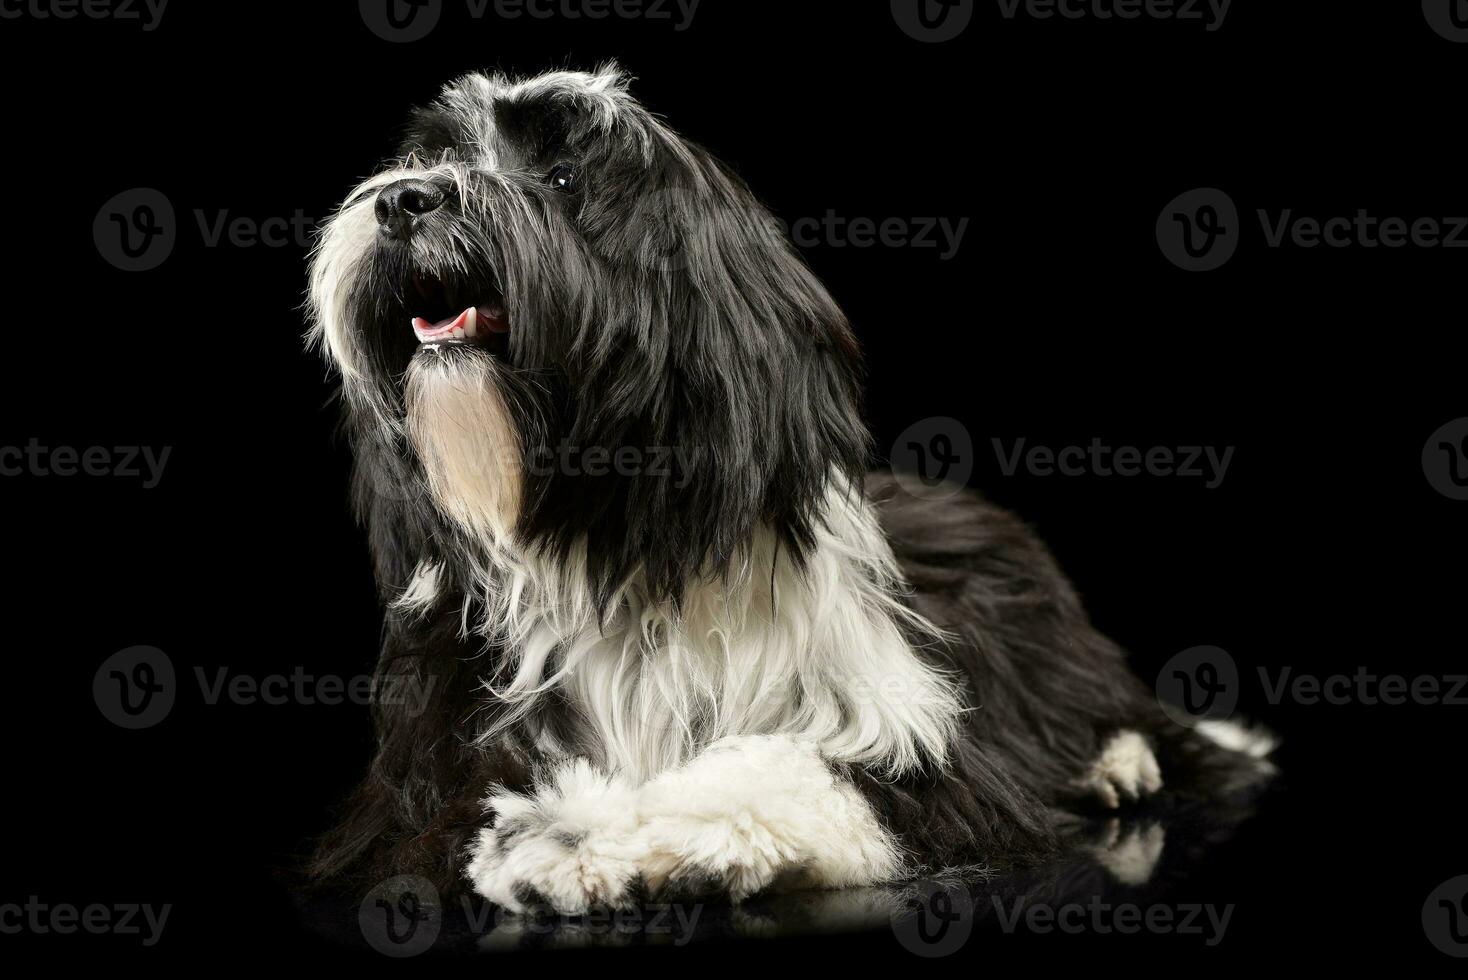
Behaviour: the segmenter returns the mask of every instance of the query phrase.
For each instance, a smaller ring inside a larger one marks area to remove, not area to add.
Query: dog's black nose
[[[446,196],[443,190],[426,180],[408,178],[396,181],[386,186],[378,194],[375,204],[375,215],[382,233],[390,237],[406,240],[410,237],[420,218],[434,211],[442,205]]]

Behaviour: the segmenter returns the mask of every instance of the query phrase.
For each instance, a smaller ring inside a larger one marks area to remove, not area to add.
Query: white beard
[[[409,367],[405,392],[409,438],[424,470],[428,489],[446,515],[497,552],[506,549],[520,511],[523,474],[519,437],[497,380],[495,361],[486,357],[462,359],[420,354]]]

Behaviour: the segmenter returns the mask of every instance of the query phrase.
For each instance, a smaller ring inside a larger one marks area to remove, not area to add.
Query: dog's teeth
[[[477,337],[477,309],[471,306],[467,311],[464,327],[461,334],[471,338]]]
[[[463,339],[467,333],[464,328],[457,328],[452,331],[451,336],[456,339]]]

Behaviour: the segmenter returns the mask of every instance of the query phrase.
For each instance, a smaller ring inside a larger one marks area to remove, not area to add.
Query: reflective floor
[[[1052,865],[1001,876],[975,867],[889,887],[757,896],[737,906],[712,902],[649,903],[635,910],[605,911],[575,918],[551,914],[510,916],[474,897],[438,899],[427,884],[404,878],[385,883],[359,902],[312,901],[299,909],[310,931],[339,943],[394,956],[489,953],[515,950],[668,945],[884,931],[917,956],[942,956],[962,946],[975,932],[994,931],[1038,933],[1170,933],[1193,936],[1206,947],[1223,940],[1233,907],[1177,899],[1177,886],[1188,881],[1193,867],[1224,846],[1256,809],[1251,802],[1205,808],[1154,808],[1121,816],[1072,820],[1067,829],[1070,851]]]

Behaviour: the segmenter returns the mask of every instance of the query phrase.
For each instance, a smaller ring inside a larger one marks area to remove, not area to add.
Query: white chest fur
[[[493,741],[511,724],[534,717],[535,701],[555,689],[575,708],[578,751],[600,754],[592,760],[639,783],[692,760],[708,743],[731,736],[781,734],[815,744],[826,760],[859,763],[893,775],[944,757],[960,708],[953,682],[917,657],[899,623],[924,636],[931,630],[896,598],[901,585],[891,553],[869,505],[857,494],[828,493],[825,524],[803,570],[782,555],[772,534],[756,535],[741,566],[727,578],[691,584],[680,612],[645,600],[634,582],[623,589],[612,621],[600,627],[578,561],[556,566],[497,550],[478,575],[480,591],[465,606],[466,625],[513,653],[486,682],[487,693],[512,709],[479,738]],[[420,605],[434,595],[436,574],[422,567],[399,606]]]

